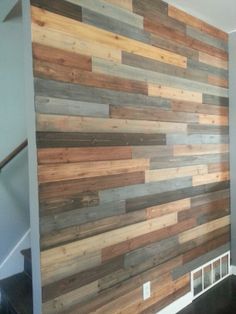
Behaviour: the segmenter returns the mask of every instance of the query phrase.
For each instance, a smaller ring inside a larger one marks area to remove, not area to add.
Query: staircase
[[[1,301],[2,304],[0,310],[0,314],[33,314],[32,289],[32,272],[31,255],[31,251],[32,250],[28,249],[21,252],[24,257],[24,270],[23,272],[10,277],[0,281]]]

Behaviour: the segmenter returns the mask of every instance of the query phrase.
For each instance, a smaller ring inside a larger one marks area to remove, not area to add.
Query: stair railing
[[[0,172],[1,172],[3,168],[13,160],[26,146],[27,148],[28,143],[27,139],[18,146],[5,158],[0,162]]]

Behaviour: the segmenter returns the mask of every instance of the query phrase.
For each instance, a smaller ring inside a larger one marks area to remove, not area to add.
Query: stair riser
[[[31,278],[32,278],[32,266],[31,261],[30,261],[26,258],[24,258],[24,270],[27,275]]]
[[[11,305],[5,293],[3,293],[5,292],[1,290],[1,295],[2,309],[4,314],[17,314],[17,313]]]

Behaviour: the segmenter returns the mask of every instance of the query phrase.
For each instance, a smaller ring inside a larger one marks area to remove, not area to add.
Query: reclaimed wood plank
[[[96,42],[87,38],[80,39],[75,36],[68,34],[64,37],[63,33],[51,28],[43,29],[42,31],[42,27],[32,23],[32,37],[33,43],[35,43],[43,45],[54,48],[61,49],[65,51],[72,52],[89,56],[94,56],[98,57],[119,62],[121,61],[121,50],[117,48],[104,44]]]
[[[100,147],[112,147],[116,146],[120,147],[127,146],[142,146],[159,145],[165,147],[166,141],[166,135],[161,133],[154,134],[134,133],[107,133],[97,132],[95,133],[91,132],[87,133],[75,132],[46,132],[37,132],[37,144],[38,148],[52,148],[91,147],[97,148]]]
[[[205,124],[220,125],[227,126],[229,125],[228,116],[208,115],[210,114],[199,114],[199,124]]]
[[[143,28],[143,18],[140,16],[128,10],[124,10],[120,8],[120,7],[106,1],[101,0],[96,2],[95,4],[93,0],[68,0],[68,2],[72,3],[79,6],[92,10],[105,16],[108,16],[120,21],[136,27]]]
[[[174,156],[182,156],[201,155],[209,154],[222,153],[227,153],[229,148],[228,145],[229,144],[212,144],[206,145],[202,144],[204,145],[174,145]]]
[[[106,45],[110,45],[118,49],[123,50],[129,52],[135,51],[136,54],[145,56],[156,60],[186,68],[186,58],[174,53],[139,42],[120,35],[116,35],[111,33],[104,30],[98,29],[93,26],[85,24],[63,17],[54,14],[40,9],[33,6],[31,10],[32,14],[32,23],[44,27],[52,28],[60,32],[67,33],[74,36],[78,38],[88,38],[89,40],[93,40],[98,41]]]
[[[104,118],[109,117],[109,106],[106,104],[100,104],[89,102],[84,102],[72,100],[50,97],[36,96],[35,99],[36,112],[40,113],[49,114],[74,115],[92,117],[100,117]]]
[[[68,181],[47,183],[40,185],[39,189],[40,191],[40,197],[43,199],[55,198],[59,195],[65,197],[71,196],[75,196],[83,192],[95,192],[101,190],[105,190],[112,187],[123,187],[129,185],[141,184],[145,182],[145,177],[144,172],[135,172],[137,173],[124,174],[110,175],[102,177],[98,177],[82,179],[78,180],[72,180]]]
[[[208,167],[205,165],[197,165],[195,166],[188,166],[184,167],[172,168],[153,170],[146,170],[145,173],[145,182],[153,182],[177,178],[192,176],[196,176],[202,174],[207,174],[208,172]]]
[[[187,101],[191,101],[195,102],[202,103],[202,94],[197,92],[190,92],[188,91],[175,88],[168,87],[160,85],[159,86],[154,84],[148,84],[148,95],[153,96],[157,96],[166,98],[171,99],[175,99]]]
[[[223,106],[211,105],[195,103],[185,102],[177,101],[173,101],[172,104],[172,110],[175,112],[190,112],[203,114],[222,115],[227,116],[228,114],[228,108]]]
[[[120,146],[120,147],[115,146],[113,147],[101,147],[93,148],[95,147],[82,148],[78,147],[60,148],[51,148],[39,149],[37,154],[38,158],[38,164],[47,164],[66,163],[87,162],[91,161],[120,160],[132,159],[132,154],[131,147]]]
[[[199,52],[199,61],[203,63],[211,65],[215,67],[221,68],[227,70],[228,70],[228,61],[223,60],[208,54],[201,52]]]
[[[220,30],[193,16],[173,6],[169,5],[168,8],[168,15],[182,22],[195,28],[205,32],[217,38],[219,38],[225,41],[229,40],[228,39],[228,34]]]
[[[51,47],[35,43],[34,42],[32,46],[33,48],[33,57],[34,59],[48,62],[66,66],[79,68],[79,69],[87,71],[91,71],[92,69],[92,58],[88,56],[71,52],[65,51],[61,49]]]
[[[141,133],[148,134],[165,133],[174,132],[183,133],[187,131],[187,125],[183,123],[159,122],[153,121],[125,120],[117,119],[105,119],[101,118],[79,117],[70,116],[54,115],[37,114],[37,131],[44,132],[93,132],[116,133]]]
[[[114,5],[116,5],[124,9],[126,9],[132,12],[133,10],[133,5],[132,0],[105,0],[105,1],[110,3]]]
[[[57,195],[57,196],[46,198],[46,199],[40,196],[39,202],[40,216],[40,220],[44,216],[56,215],[65,212],[80,208],[87,207],[95,206],[99,205],[99,197],[98,192],[88,192],[78,193],[76,195],[68,196]]]
[[[69,83],[78,84],[100,88],[105,88],[113,90],[142,94],[147,95],[148,91],[147,84],[139,81],[122,79],[118,77],[109,75],[96,73],[87,71],[84,71],[77,67],[72,67],[51,63],[44,61],[34,60],[34,75],[41,78],[46,79],[50,79]]]
[[[64,0],[31,0],[31,5],[63,16],[74,19],[80,21],[82,20],[82,8],[79,6]]]
[[[195,186],[209,183],[216,182],[226,181],[229,180],[229,172],[227,171],[223,172],[215,172],[215,173],[199,175],[193,176],[193,186]]]
[[[60,82],[58,81],[46,80],[35,78],[35,90],[38,96],[45,96],[64,99],[97,103],[106,104],[124,105],[125,104],[134,106],[142,106],[145,104],[152,106],[168,109],[170,109],[171,104],[168,100],[156,97],[152,97],[144,95],[138,94],[121,92],[104,89],[90,87],[77,84],[72,84]]]
[[[209,35],[203,31],[197,29],[190,26],[187,26],[186,30],[187,35],[188,35],[191,37],[196,39],[213,46],[217,48],[221,49],[225,51],[228,51],[228,45],[226,41],[225,43],[225,40],[218,39],[210,35]]]
[[[151,121],[155,121],[178,122],[183,123],[187,121],[189,122],[187,123],[197,123],[198,121],[198,115],[189,113],[180,112],[175,112],[164,110],[160,108],[150,107],[146,106],[142,108],[138,108],[125,106],[120,106],[110,105],[110,118],[127,119],[142,120]]]
[[[81,162],[62,164],[38,165],[38,180],[40,185],[42,183],[63,181],[74,180],[93,177],[98,177],[118,174],[125,173],[140,172],[145,171],[149,169],[149,160],[145,159],[132,159],[128,160],[96,161],[85,162]],[[198,172],[199,174],[204,172]]]
[[[222,218],[220,218],[218,219],[213,221],[196,227],[190,230],[182,232],[178,237],[180,243],[184,243],[191,240],[203,235],[211,232],[226,226],[230,224],[229,217],[230,216],[226,216]]]

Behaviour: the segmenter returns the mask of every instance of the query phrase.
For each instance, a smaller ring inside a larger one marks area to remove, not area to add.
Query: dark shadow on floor
[[[236,314],[236,276],[230,276],[195,300],[194,299],[193,303],[177,314]]]

